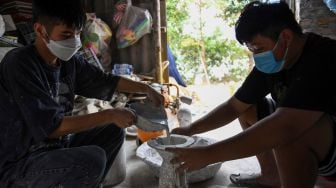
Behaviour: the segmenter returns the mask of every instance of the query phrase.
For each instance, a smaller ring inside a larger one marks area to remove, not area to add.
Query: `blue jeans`
[[[11,182],[10,188],[75,188],[96,188],[105,176],[111,166],[123,143],[124,139],[124,130],[114,125],[106,125],[108,126],[98,127],[92,130],[73,135],[69,141],[68,146],[59,148],[41,148],[36,151],[32,152],[25,158],[23,163],[21,162],[17,164],[24,164],[16,168],[20,169],[17,174],[13,174]]]

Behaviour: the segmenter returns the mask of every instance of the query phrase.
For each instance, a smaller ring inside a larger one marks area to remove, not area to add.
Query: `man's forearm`
[[[322,112],[298,110],[294,109],[295,110],[289,110],[284,113],[277,111],[271,115],[259,121],[251,127],[236,135],[223,141],[213,144],[210,148],[210,152],[216,152],[217,159],[214,161],[225,161],[237,159],[251,156],[283,146],[296,140],[303,134],[312,127],[317,120],[322,116]]]
[[[216,129],[225,125],[231,122],[236,119],[239,115],[231,106],[229,102],[225,102],[217,107],[209,113],[203,117],[193,123],[191,128],[192,134],[197,134],[205,132]]]
[[[121,77],[119,81],[117,86],[117,90],[120,92],[133,93],[146,93],[148,90],[149,85],[140,82],[134,81],[133,80]]]
[[[105,118],[106,114],[105,111],[101,111],[103,112],[99,112],[85,115],[75,116],[64,117],[61,123],[57,129],[49,135],[49,138],[57,138],[64,135],[73,133],[77,133],[83,131],[88,130],[97,126],[109,123],[107,118]]]

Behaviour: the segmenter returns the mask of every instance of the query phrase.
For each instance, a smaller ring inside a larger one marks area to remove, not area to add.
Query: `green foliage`
[[[216,81],[239,81],[247,76],[248,70],[248,52],[240,46],[237,42],[233,40],[223,39],[219,38],[220,35],[214,35],[217,37],[213,38],[208,37],[205,39],[207,59],[206,62],[208,62],[210,70],[220,67],[226,69],[226,74],[222,75],[222,77],[218,76],[214,76],[213,74],[210,74],[211,80]]]
[[[226,1],[220,0],[215,0],[216,2],[216,3],[221,11],[218,15],[220,17],[224,20],[226,20],[230,25],[234,25],[241,11],[244,7],[247,4],[253,1],[251,0],[224,0]]]
[[[183,27],[184,23],[188,19],[189,15],[187,11],[188,3],[189,5],[190,0],[182,0],[184,1],[176,0],[167,0],[167,20],[168,34],[169,32],[168,39],[171,47],[177,49],[179,45],[181,42],[182,36],[180,36],[183,31]]]
[[[185,81],[189,84],[193,83],[196,76],[204,73],[201,64],[201,56],[200,45],[203,43],[205,47],[205,61],[209,70],[208,74],[212,82],[217,81],[240,81],[245,78],[249,70],[249,64],[248,53],[246,49],[241,47],[235,40],[230,40],[224,37],[224,33],[217,29],[212,33],[201,37],[200,33],[205,25],[204,22],[211,22],[211,20],[203,19],[200,17],[198,23],[191,23],[192,27],[199,29],[199,34],[198,36],[194,34],[184,32],[186,26],[190,21],[188,9],[191,3],[198,3],[198,0],[186,0],[182,1],[178,0],[167,0],[167,10],[168,38],[169,44],[176,58],[177,67]],[[202,0],[201,8],[206,8],[212,6],[219,7],[219,12],[218,16],[225,21],[232,24],[245,4],[249,2],[248,0],[229,0],[225,1],[221,0]],[[218,70],[222,70],[223,74],[218,74]]]

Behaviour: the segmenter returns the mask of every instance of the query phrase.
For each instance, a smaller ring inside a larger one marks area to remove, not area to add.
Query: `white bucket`
[[[106,186],[110,186],[119,184],[125,180],[126,174],[126,153],[124,147],[125,144],[123,144],[118,153],[106,176],[104,182],[103,180],[103,185]]]

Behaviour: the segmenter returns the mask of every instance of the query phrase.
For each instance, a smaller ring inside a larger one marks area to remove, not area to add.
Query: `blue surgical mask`
[[[276,73],[282,70],[285,62],[285,58],[287,55],[288,47],[282,60],[277,61],[276,59],[273,51],[277,44],[276,44],[274,48],[271,50],[260,53],[253,55],[254,60],[256,68],[260,71],[268,74],[275,73]]]

